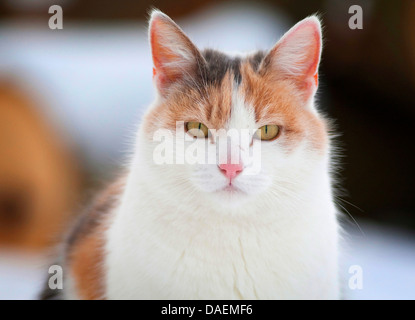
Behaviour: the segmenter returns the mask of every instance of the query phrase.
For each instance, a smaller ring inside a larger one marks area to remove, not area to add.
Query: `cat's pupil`
[[[267,124],[265,127],[265,134],[267,134]]]

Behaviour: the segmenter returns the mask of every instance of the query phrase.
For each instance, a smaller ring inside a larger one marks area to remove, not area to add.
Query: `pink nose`
[[[240,164],[219,164],[219,167],[222,172],[227,178],[232,179],[236,177],[237,175],[243,171],[243,165],[242,163]]]

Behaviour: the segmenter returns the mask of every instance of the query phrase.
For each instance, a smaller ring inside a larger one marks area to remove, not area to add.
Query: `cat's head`
[[[157,99],[145,117],[141,132],[145,135],[144,143],[152,159],[151,170],[170,187],[174,186],[185,194],[236,205],[263,193],[277,197],[285,193],[295,193],[295,187],[304,182],[327,157],[328,151],[328,138],[325,122],[319,115],[314,105],[314,97],[318,84],[318,69],[322,45],[320,21],[315,16],[304,19],[287,32],[271,50],[236,56],[232,56],[213,50],[199,50],[176,24],[167,15],[155,10],[151,16],[149,30],[150,41],[154,66],[153,79],[157,92]]]

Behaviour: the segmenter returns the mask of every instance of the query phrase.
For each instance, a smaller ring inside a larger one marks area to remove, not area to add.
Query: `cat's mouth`
[[[243,191],[230,182],[229,184],[222,189],[222,191],[229,193],[243,193]]]

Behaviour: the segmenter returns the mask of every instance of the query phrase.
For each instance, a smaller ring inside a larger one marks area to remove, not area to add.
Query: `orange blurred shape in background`
[[[17,247],[28,249],[42,248],[58,241],[69,217],[73,211],[79,193],[80,177],[77,167],[63,141],[42,116],[33,100],[16,86],[8,82],[0,82],[0,247]]]

